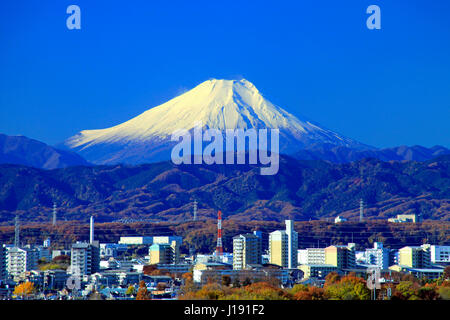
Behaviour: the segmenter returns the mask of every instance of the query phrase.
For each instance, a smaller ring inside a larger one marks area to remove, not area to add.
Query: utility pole
[[[56,208],[56,203],[53,203],[53,215],[52,224],[54,228],[56,225],[57,215],[56,217],[57,213]]]
[[[90,218],[90,244],[93,244],[94,240],[94,218],[92,215]]]
[[[194,200],[193,211],[193,221],[197,221],[197,202],[198,201]]]
[[[360,216],[359,221],[362,222],[364,221],[364,202],[362,198],[360,200]]]

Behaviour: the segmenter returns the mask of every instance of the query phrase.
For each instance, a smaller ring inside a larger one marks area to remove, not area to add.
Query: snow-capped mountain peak
[[[145,162],[150,161],[156,156],[155,149],[166,149],[170,142],[170,137],[175,130],[185,129],[190,130],[200,121],[205,127],[221,130],[230,129],[271,128],[280,130],[280,151],[296,151],[308,145],[322,143],[341,145],[348,147],[360,147],[364,145],[306,121],[301,120],[267,100],[252,83],[244,79],[238,80],[226,80],[210,79],[190,90],[125,122],[110,128],[93,130],[85,130],[65,141],[66,146],[79,152],[88,160],[99,163],[127,162],[128,158],[144,160],[136,162]]]

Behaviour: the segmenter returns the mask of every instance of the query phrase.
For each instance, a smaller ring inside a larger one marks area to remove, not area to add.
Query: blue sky
[[[431,146],[439,144],[450,148],[450,1],[401,0],[291,1],[92,1],[1,0],[0,8],[0,132],[13,135],[22,134],[54,145],[83,129],[105,128],[122,122],[181,93],[210,78],[247,78],[270,100],[297,116],[305,116],[332,130],[367,144],[382,147],[417,144]],[[382,30],[366,29],[366,9],[372,3],[381,7]],[[81,30],[67,30],[66,25],[66,9],[71,3],[81,7]]]

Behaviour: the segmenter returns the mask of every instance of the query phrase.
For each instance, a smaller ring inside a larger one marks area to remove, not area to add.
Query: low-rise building
[[[298,268],[303,271],[304,275],[304,279],[314,278],[319,279],[324,279],[328,274],[332,272],[336,272],[339,270],[337,266],[333,265],[325,264],[318,264],[314,265],[310,264],[306,264],[304,265],[300,265]]]
[[[324,253],[325,251],[325,264],[334,266],[340,269],[345,269],[343,268],[350,269],[356,267],[355,250],[355,244],[350,242],[347,246],[341,245],[333,245],[325,248]]]
[[[157,264],[156,267],[157,269],[166,271],[172,274],[182,274],[188,272],[190,272],[193,267],[193,265],[189,264]]]
[[[232,283],[234,282],[237,277],[242,284],[248,278],[251,282],[262,281],[268,281],[272,279],[276,279],[283,285],[289,282],[290,276],[292,270],[283,268],[274,268],[260,267],[255,269],[244,269],[234,270],[229,268],[227,269],[203,269],[205,270],[194,269],[193,274],[193,281],[202,285],[203,285],[209,282],[213,282],[220,283],[223,276],[229,276]]]
[[[55,257],[63,255],[68,256],[70,257],[71,253],[71,250],[52,250],[52,259],[56,258]]]
[[[406,273],[412,274],[415,277],[420,279],[423,278],[430,279],[432,280],[437,279],[443,274],[444,270],[444,268],[413,268],[408,266],[400,265],[396,265],[389,267],[389,269],[397,272]]]
[[[25,274],[25,278],[26,280],[34,283],[36,287],[40,287],[45,289],[56,290],[61,290],[65,288],[67,283],[67,280],[69,276],[65,270],[54,269],[52,270],[47,270],[43,271],[37,270],[27,271]]]
[[[418,215],[414,214],[399,214],[394,218],[390,218],[389,217],[388,222],[395,223],[415,223],[420,222],[420,218]]]
[[[348,221],[346,218],[339,216],[337,216],[334,221],[335,223],[335,224]]]
[[[302,249],[298,250],[298,264],[300,265],[304,265],[311,264],[309,265],[321,264],[325,264],[325,248],[308,248],[306,249]]]
[[[111,257],[115,258],[125,253],[128,248],[129,247],[125,244],[107,243],[101,243],[100,246],[100,256],[103,258],[107,258]]]
[[[120,237],[119,244],[132,245],[149,245],[153,244],[153,237],[135,236],[123,236],[125,237]]]

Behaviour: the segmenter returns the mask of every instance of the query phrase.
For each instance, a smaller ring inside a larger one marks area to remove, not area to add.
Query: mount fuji
[[[135,164],[168,160],[172,148],[176,143],[170,140],[172,133],[180,129],[193,130],[197,123],[201,122],[204,128],[223,130],[230,129],[279,129],[280,135],[280,153],[293,154],[301,150],[322,145],[345,147],[354,150],[374,150],[371,147],[321,127],[309,121],[298,118],[267,100],[252,83],[244,79],[240,80],[223,80],[211,79],[161,105],[151,108],[134,118],[110,128],[93,130],[84,130],[64,141],[64,146],[78,153],[90,162],[97,164],[111,164],[122,163]]]

